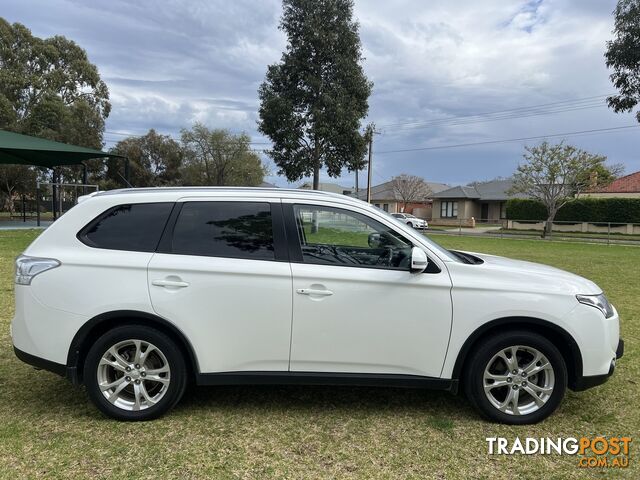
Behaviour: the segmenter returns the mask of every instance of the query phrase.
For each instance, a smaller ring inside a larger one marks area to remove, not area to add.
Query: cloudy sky
[[[616,114],[606,108],[604,97],[613,92],[604,63],[603,54],[612,29],[615,0],[356,0],[355,14],[360,23],[366,73],[374,83],[368,120],[376,123],[381,131],[374,143],[374,184],[401,173],[417,174],[434,181],[458,184],[510,175],[521,159],[524,145],[542,141],[534,137],[560,140],[564,133],[568,141],[625,165],[627,174],[640,169],[638,143],[640,128],[619,128],[637,125],[632,114]],[[151,127],[178,138],[180,128],[199,120],[210,126],[250,133],[256,149],[266,148],[269,142],[256,132],[257,90],[269,63],[278,62],[286,40],[277,27],[281,11],[280,0],[190,0],[148,1],[0,0],[0,14],[9,21],[23,23],[40,37],[62,34],[84,47],[110,89],[113,108],[107,124],[107,148],[127,134],[143,134]],[[267,179],[283,187],[287,183],[272,166],[274,175]],[[351,173],[335,181],[349,187],[355,182]]]

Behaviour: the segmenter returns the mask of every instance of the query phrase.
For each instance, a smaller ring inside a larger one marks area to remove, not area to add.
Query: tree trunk
[[[554,218],[555,218],[555,214],[551,215],[550,215],[545,223],[542,236],[543,239],[548,237],[550,238],[552,234],[552,230]]]

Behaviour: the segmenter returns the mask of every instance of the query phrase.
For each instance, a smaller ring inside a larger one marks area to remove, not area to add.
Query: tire
[[[565,362],[560,352],[548,339],[536,333],[525,331],[512,331],[496,335],[479,344],[465,363],[463,375],[464,388],[471,403],[484,417],[496,422],[518,425],[537,423],[551,415],[561,403],[567,388],[567,371]],[[516,348],[517,372],[514,376],[513,351],[512,347]],[[548,368],[540,368],[548,363]],[[485,385],[489,390],[485,394]]]
[[[410,222],[408,222],[407,225],[412,228],[413,228],[413,224]]]
[[[165,334],[155,329],[139,325],[115,327],[97,339],[90,349],[85,360],[83,378],[89,397],[99,410],[111,418],[127,421],[142,421],[157,418],[175,406],[181,398],[186,388],[188,375],[184,358],[180,348]],[[136,365],[136,351],[141,357]]]

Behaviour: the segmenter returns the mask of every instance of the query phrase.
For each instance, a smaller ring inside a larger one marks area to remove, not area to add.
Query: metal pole
[[[52,185],[52,208],[53,220],[55,221],[57,218],[57,180],[58,178],[57,173],[55,168],[52,168],[53,172],[52,177],[53,180]]]
[[[40,215],[40,184],[39,180],[37,180],[36,189],[36,208],[37,226],[40,227],[41,220]]]
[[[83,195],[87,195],[88,173],[88,169],[86,164],[82,163],[83,171]]]
[[[23,223],[26,223],[26,198],[24,194],[22,196],[22,211]]]
[[[459,219],[459,236],[461,236],[461,235],[462,219]]]
[[[608,228],[607,241],[607,245],[610,245],[610,238],[611,228],[611,224],[612,223],[608,222]]]
[[[371,128],[369,134],[369,141],[368,164],[368,172],[367,195],[367,203],[371,203],[371,193],[372,171],[372,156],[373,134],[373,128]]]
[[[358,179],[359,181],[359,174],[358,176],[359,171],[357,168],[355,171],[355,182],[356,198],[360,197],[359,196],[359,184]]]

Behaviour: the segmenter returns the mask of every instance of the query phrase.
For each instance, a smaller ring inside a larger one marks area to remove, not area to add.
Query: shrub
[[[560,209],[554,220],[561,221],[570,221],[600,223],[640,223],[640,198],[581,198],[572,201]],[[547,215],[546,209],[542,203],[536,200],[524,199],[510,199],[507,204],[507,218],[511,220],[546,220]]]

